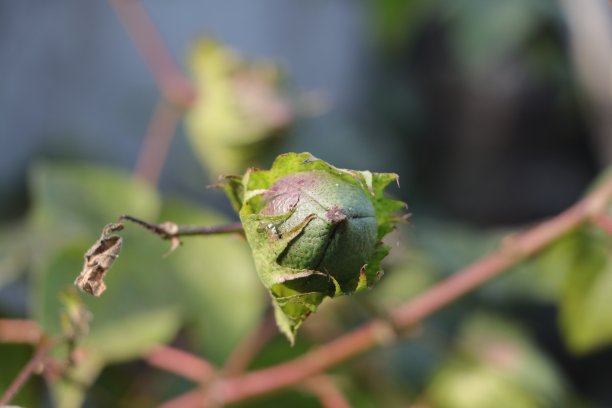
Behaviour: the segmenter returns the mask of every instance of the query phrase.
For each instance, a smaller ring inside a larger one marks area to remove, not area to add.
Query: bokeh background
[[[389,193],[409,203],[412,219],[392,239],[394,247],[380,288],[359,296],[335,300],[311,318],[294,349],[275,336],[252,364],[260,367],[299,354],[402,301],[492,249],[504,234],[558,213],[576,201],[612,161],[612,14],[609,2],[564,0],[352,1],[343,0],[179,1],[146,0],[142,3],[171,54],[197,87],[202,102],[187,111],[158,167],[164,170],[153,182],[133,177],[161,91],[109,2],[54,1],[0,2],[0,244],[0,318],[36,318],[51,334],[60,331],[58,294],[80,271],[83,254],[104,225],[123,213],[190,224],[209,224],[237,220],[222,192],[205,188],[228,168],[240,168],[246,162],[206,153],[237,133],[245,138],[228,142],[233,154],[264,167],[280,151],[307,151],[340,167],[397,172],[402,185]],[[428,321],[417,335],[361,357],[333,372],[353,407],[612,407],[612,308],[605,290],[612,290],[611,240],[604,233],[585,227],[565,238],[536,258]],[[84,347],[92,351],[90,369],[75,372],[76,382],[32,380],[14,402],[27,406],[152,406],[190,388],[190,383],[146,366],[138,357],[152,344],[172,342],[220,364],[265,313],[267,300],[257,281],[246,246],[238,237],[194,239],[163,261],[166,245],[134,228],[125,233],[126,251],[109,277],[109,296],[84,300],[94,316]],[[0,345],[0,387],[7,385],[32,352],[28,345]],[[290,391],[248,406],[320,406],[320,402],[305,390]],[[214,38],[207,51],[200,38]],[[208,51],[210,63],[197,63]],[[218,129],[218,138],[206,139]]]

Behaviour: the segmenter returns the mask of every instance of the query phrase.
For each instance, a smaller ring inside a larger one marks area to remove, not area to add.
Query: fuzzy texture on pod
[[[398,178],[396,174],[339,169],[306,153],[288,153],[278,157],[269,171],[249,169],[243,177],[227,177],[224,187],[234,206],[239,213],[255,262],[260,279],[271,295],[279,328],[293,344],[297,329],[325,298],[352,293],[371,286],[383,275],[379,263],[388,253],[388,247],[382,243],[382,238],[394,228],[395,222],[402,218],[392,214],[406,207],[404,203],[385,198],[383,191],[388,184]]]

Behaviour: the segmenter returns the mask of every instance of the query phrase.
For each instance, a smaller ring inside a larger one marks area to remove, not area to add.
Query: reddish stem
[[[201,358],[187,352],[167,346],[160,345],[152,349],[144,358],[147,363],[163,370],[173,373],[197,383],[201,383],[206,381],[213,377],[215,371],[213,366],[209,363]]]
[[[305,388],[318,397],[323,408],[351,408],[350,404],[331,378],[325,375],[319,375],[306,381]]]
[[[157,408],[195,408],[203,406],[204,400],[204,393],[198,389],[199,390],[191,391],[187,392],[177,397],[162,404]]]
[[[242,340],[227,359],[221,371],[224,376],[232,376],[240,373],[247,369],[250,363],[262,348],[277,334],[275,321],[272,313],[268,313],[257,327]]]
[[[604,213],[599,213],[601,214],[595,214],[592,219],[593,219],[594,224],[596,225],[604,231],[611,235],[612,235],[612,217]]]
[[[22,387],[32,374],[38,369],[40,365],[46,357],[47,353],[54,347],[55,343],[49,340],[43,340],[37,348],[34,354],[30,360],[19,373],[5,392],[0,399],[0,407],[8,404]]]
[[[36,344],[40,342],[43,334],[42,330],[38,324],[34,321],[22,319],[0,319],[0,343],[21,343]]]
[[[153,114],[140,151],[135,171],[136,176],[148,181],[153,186],[157,185],[160,176],[162,171],[171,142],[176,132],[176,129],[181,116],[180,112],[173,106],[162,98],[158,103]]]
[[[148,66],[159,88],[167,100],[180,107],[188,107],[193,103],[196,93],[192,84],[183,74],[181,70],[177,65],[158,31],[141,3],[136,0],[111,0],[110,3]]]
[[[154,233],[164,239],[171,239],[186,236],[197,236],[238,233],[243,233],[244,231],[241,222],[235,223],[211,226],[193,226],[177,225],[171,222],[159,224],[150,223],[130,215],[120,215],[118,222],[128,221],[132,222]]]

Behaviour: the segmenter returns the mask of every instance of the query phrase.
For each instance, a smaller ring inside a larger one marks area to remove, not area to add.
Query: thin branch
[[[180,107],[189,107],[195,99],[196,92],[191,82],[182,72],[176,63],[147,12],[140,2],[136,0],[109,0],[112,6],[150,70],[159,88],[167,100]]]
[[[49,356],[43,361],[44,366],[41,374],[47,382],[54,382],[59,380],[63,378],[67,370],[70,365],[67,361],[62,361],[58,359]]]
[[[592,219],[594,224],[604,231],[611,235],[612,235],[612,217],[604,213],[599,213],[601,214],[595,214]]]
[[[558,216],[518,235],[512,235],[506,239],[498,250],[459,271],[449,278],[439,283],[416,298],[389,312],[389,320],[376,319],[357,328],[326,344],[290,361],[235,377],[222,379],[212,385],[205,391],[196,390],[188,393],[189,401],[200,401],[203,406],[234,403],[296,385],[321,372],[380,344],[386,344],[393,340],[397,331],[410,329],[430,315],[532,255],[604,210],[612,197],[612,180],[604,183],[582,200]]]
[[[8,404],[22,387],[33,373],[38,369],[40,365],[46,357],[48,352],[55,346],[55,342],[48,340],[42,340],[34,354],[30,360],[19,373],[5,392],[0,399],[0,407]]]
[[[236,347],[227,359],[223,367],[220,371],[223,376],[232,376],[242,373],[257,354],[269,341],[276,333],[276,325],[272,313],[268,313],[251,333],[248,334]],[[160,408],[182,408],[197,407],[201,405],[203,397],[199,390],[190,393],[186,393],[164,403]],[[186,378],[190,379],[180,364],[173,361],[170,368],[157,364],[152,364],[168,371],[176,373]],[[199,379],[201,383],[211,379],[212,373],[211,369],[211,374]],[[180,373],[177,369],[181,369]]]
[[[198,389],[198,390],[186,392],[160,405],[158,408],[197,408],[202,406],[204,400],[204,396],[203,392]],[[210,406],[216,406],[213,402]]]
[[[213,235],[218,234],[243,233],[243,228],[241,223],[235,223],[213,226],[180,226],[171,222],[167,222],[159,224],[150,223],[129,215],[121,215],[118,221],[129,221],[139,225],[161,237],[163,239],[170,240],[182,236]]]
[[[214,375],[215,371],[214,367],[209,363],[201,358],[187,352],[167,346],[160,345],[154,348],[145,356],[144,360],[151,365],[161,369],[178,375],[182,377],[193,381],[197,383],[201,383],[207,381]]]
[[[176,132],[176,129],[181,116],[179,110],[162,98],[158,103],[153,114],[140,151],[135,171],[135,175],[147,181],[153,186],[157,185],[172,140]]]
[[[273,313],[267,313],[266,315],[253,331],[244,338],[233,351],[227,359],[221,370],[224,376],[233,376],[241,373],[246,370],[253,359],[266,344],[277,334],[276,325],[274,318]]]
[[[178,226],[177,232],[170,234],[170,237],[187,236],[213,235],[224,234],[229,234],[236,233],[241,234],[244,232],[242,224],[240,222],[213,226]]]
[[[31,320],[19,319],[0,319],[0,343],[19,343],[36,344],[40,342],[43,332],[40,326],[35,322]]]
[[[351,406],[347,399],[329,376],[323,375],[318,375],[307,380],[304,387],[306,389],[318,398],[323,408],[350,408]]]

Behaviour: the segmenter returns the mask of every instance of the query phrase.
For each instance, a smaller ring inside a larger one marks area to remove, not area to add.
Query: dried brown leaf
[[[106,286],[103,280],[106,273],[110,268],[118,256],[122,245],[122,238],[112,233],[122,230],[124,226],[122,223],[112,223],[105,226],[99,239],[84,255],[84,265],[80,274],[73,283],[82,290],[95,296],[99,296],[106,290]]]

